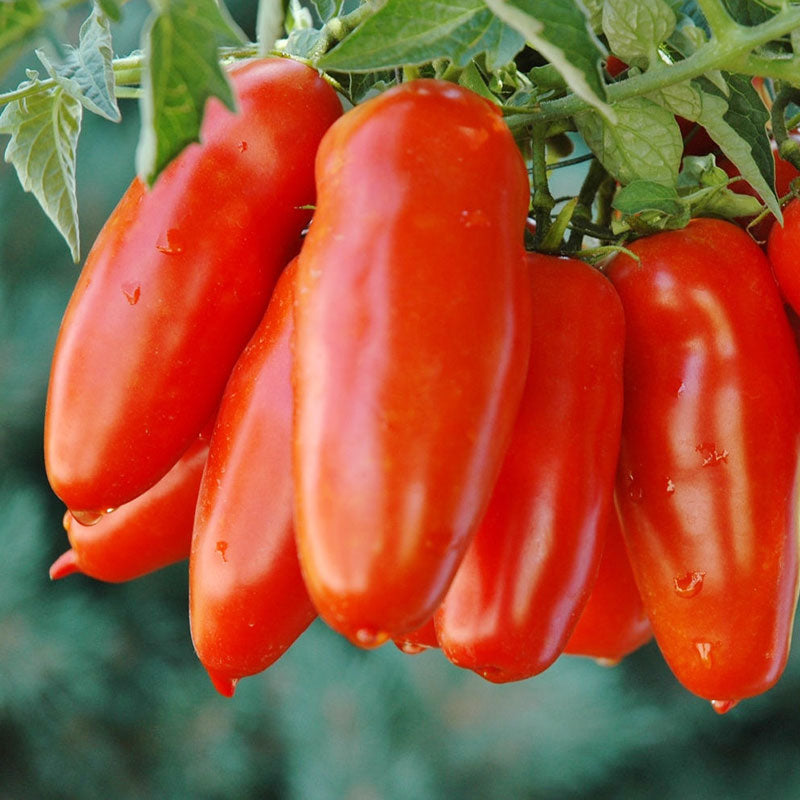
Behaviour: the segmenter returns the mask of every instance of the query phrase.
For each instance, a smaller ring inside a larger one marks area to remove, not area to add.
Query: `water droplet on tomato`
[[[704,578],[707,573],[700,571],[690,571],[673,579],[675,593],[682,598],[691,598],[696,596],[702,590]]]
[[[493,683],[504,683],[508,681],[508,678],[505,672],[501,668],[494,666],[488,666],[486,667],[482,667],[475,670],[478,674],[486,680]]]
[[[381,645],[387,641],[389,637],[387,633],[370,628],[361,628],[356,631],[354,639],[357,645],[364,648],[375,648]]]
[[[726,713],[738,704],[739,700],[712,700],[711,703],[712,707],[716,713],[721,715]]]
[[[160,238],[155,247],[165,255],[172,255],[181,253],[184,249],[181,234],[179,230],[174,228],[170,228],[163,237]]]
[[[685,383],[681,382],[677,390],[676,395],[676,396],[680,396],[685,392],[686,388]]]
[[[694,645],[702,662],[705,667],[710,668],[711,666],[711,655],[712,645],[708,642],[695,642]]]
[[[139,283],[134,282],[126,282],[122,284],[122,291],[130,305],[135,305],[139,300],[141,292],[141,287]]]
[[[640,502],[643,498],[643,490],[634,477],[633,473],[629,472],[627,478],[627,492],[630,499],[634,502]]]
[[[223,561],[227,562],[226,552],[229,544],[225,541],[217,541],[215,549],[221,556]]]
[[[231,677],[211,669],[207,668],[207,672],[214,687],[222,696],[229,698],[233,697],[239,679]]]
[[[395,641],[396,646],[404,653],[408,655],[418,655],[427,649],[426,646],[409,641]]]
[[[611,668],[616,666],[622,661],[618,658],[605,658],[601,657],[595,659],[595,663],[602,667],[607,668]]]
[[[241,141],[239,145],[239,148],[240,152],[244,152],[248,149],[248,145],[246,141]]]
[[[75,510],[70,509],[69,512],[74,519],[80,524],[88,527],[98,524],[104,515],[104,511],[97,511]]]
[[[489,227],[491,222],[487,214],[481,209],[474,209],[470,210],[462,210],[460,216],[462,224],[467,228],[480,227]]]
[[[669,478],[667,478],[666,488],[666,492],[669,494],[673,494],[675,491],[675,485],[673,481]]]
[[[702,466],[716,466],[723,462],[727,463],[728,451],[723,449],[718,448],[716,444],[712,442],[704,442],[696,446],[696,451],[701,454],[703,459]]]

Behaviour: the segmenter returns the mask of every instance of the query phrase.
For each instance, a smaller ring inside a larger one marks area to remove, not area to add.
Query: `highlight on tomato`
[[[229,112],[218,100],[209,100],[201,131],[201,142],[190,146],[168,166],[149,190],[136,178],[109,218],[91,250],[66,311],[57,340],[51,371],[45,422],[45,457],[48,477],[54,491],[78,517],[92,517],[131,501],[164,477],[217,408],[230,370],[263,314],[279,272],[296,252],[315,197],[313,167],[316,149],[325,130],[342,111],[336,92],[311,68],[287,59],[254,60],[230,69],[239,112]]]
[[[658,233],[629,245],[638,260],[620,253],[607,270],[621,298],[626,317],[625,394],[617,493],[624,534],[636,581],[661,652],[679,681],[690,691],[713,702],[723,712],[739,700],[766,691],[780,678],[788,655],[798,587],[797,474],[800,421],[800,359],[767,259],[756,243],[736,225],[716,219],[694,219],[685,229]]]
[[[612,285],[600,272],[579,260],[529,253],[526,259],[532,308],[531,349],[525,388],[509,447],[486,514],[435,617],[436,636],[445,655],[457,665],[474,670],[492,683],[530,678],[549,667],[564,649],[594,584],[608,524],[619,447],[623,392],[622,373],[625,327],[621,304]]]
[[[358,645],[375,646],[425,625],[437,608],[482,517],[505,452],[521,396],[529,348],[530,310],[523,269],[523,236],[530,192],[524,162],[498,107],[465,88],[443,81],[424,79],[404,83],[348,111],[324,136],[317,158],[317,207],[299,259],[296,297],[294,467],[298,550],[306,583],[318,612],[331,626]]]

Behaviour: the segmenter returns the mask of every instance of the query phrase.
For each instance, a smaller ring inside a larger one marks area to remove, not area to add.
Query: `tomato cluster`
[[[334,92],[313,70],[288,60],[266,59],[233,69],[239,114],[210,103],[200,141],[182,154],[148,191],[135,181],[100,233],[67,310],[53,359],[44,449],[50,484],[70,509],[64,519],[72,548],[50,568],[53,578],[79,571],[103,580],[124,581],[189,556],[189,618],[196,652],[220,693],[231,695],[239,678],[264,670],[294,642],[316,615],[360,647],[375,647],[390,639],[408,653],[436,646],[453,662],[498,683],[532,677],[566,652],[614,663],[654,636],[679,681],[722,711],[774,684],[786,661],[798,587],[797,466],[800,449],[800,358],[768,260],[746,232],[731,223],[707,219],[637,241],[602,272],[580,261],[524,251],[529,189],[525,163],[497,107],[462,87],[426,78],[404,83],[344,113]],[[800,211],[791,206],[770,242],[770,256],[792,302]]]

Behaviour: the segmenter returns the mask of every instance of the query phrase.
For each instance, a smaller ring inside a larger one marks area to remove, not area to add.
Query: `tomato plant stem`
[[[785,35],[800,26],[800,8],[792,7],[783,10],[764,23],[751,27],[736,25],[727,33],[725,40],[713,39],[701,47],[693,54],[684,60],[675,62],[669,69],[659,69],[633,76],[607,86],[607,99],[612,104],[638,96],[645,95],[694,78],[714,69],[726,69],[736,72],[747,72],[747,66],[766,61],[776,69],[775,65],[781,65],[780,71],[788,74],[787,63],[793,66],[796,80],[798,60],[772,59],[761,58],[756,62],[750,53],[754,48]],[[573,93],[564,97],[542,102],[539,110],[533,113],[517,115],[508,119],[509,127],[522,128],[534,122],[547,121],[574,115],[591,107],[588,102]],[[758,74],[770,74],[769,70],[759,69]]]

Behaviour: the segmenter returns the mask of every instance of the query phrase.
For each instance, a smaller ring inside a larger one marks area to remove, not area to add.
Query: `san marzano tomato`
[[[293,329],[293,282],[296,268],[293,261],[279,280],[264,319],[237,362],[228,383],[213,432],[208,461],[200,490],[190,560],[190,624],[195,650],[216,687],[222,694],[230,697],[239,678],[262,671],[279,658],[316,616],[300,573],[292,525],[293,493],[291,466],[292,392],[290,341]]]
[[[692,692],[723,705],[765,691],[780,677],[787,657],[798,587],[797,472],[800,423],[800,360],[769,265],[760,248],[737,226],[720,220],[696,219],[684,230],[660,233],[630,245],[640,262],[620,254],[608,270],[623,302],[628,327],[625,361],[625,399],[618,490],[621,518],[634,573],[659,646],[675,675]]]
[[[299,248],[301,232],[311,214],[304,206],[314,202],[313,159],[322,134],[342,110],[336,94],[314,70],[286,58],[248,62],[231,71],[240,113],[232,114],[217,101],[209,101],[198,144],[191,145],[168,167],[149,191],[136,179],[103,228],[90,253],[64,317],[53,360],[45,424],[45,453],[48,476],[55,492],[73,512],[99,512],[129,502],[158,481],[170,469],[216,409],[231,368],[261,318],[279,272]]]
[[[528,355],[530,304],[523,271],[523,237],[529,190],[523,159],[497,107],[475,94],[446,82],[420,79],[390,90],[348,112],[325,135],[317,158],[318,207],[300,255],[296,296],[294,468],[298,546],[306,582],[319,613],[336,629],[358,644],[373,646],[421,627],[433,614],[486,507],[509,438],[522,389]]]
[[[546,669],[561,653],[589,595],[597,570],[611,504],[619,444],[622,405],[622,364],[625,328],[621,305],[612,285],[601,273],[581,261],[530,253],[526,259],[533,314],[531,351],[526,384],[511,441],[486,514],[435,617],[436,635],[444,653],[454,663],[474,670],[492,682],[526,679]]]

